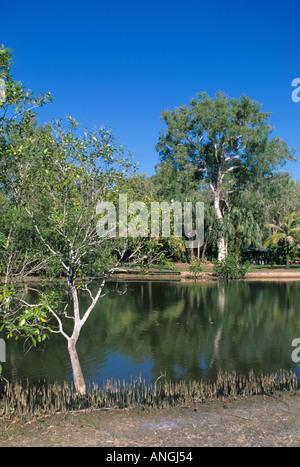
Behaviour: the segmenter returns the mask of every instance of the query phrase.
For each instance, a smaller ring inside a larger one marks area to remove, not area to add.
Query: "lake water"
[[[219,282],[143,282],[109,283],[106,290],[107,294],[99,302],[82,330],[77,347],[83,370],[87,383],[94,382],[99,385],[111,378],[129,381],[140,376],[148,382],[153,382],[163,374],[169,380],[188,379],[215,379],[218,372],[237,371],[247,375],[251,369],[255,372],[273,373],[281,368],[298,371],[299,364],[293,362],[291,356],[293,349],[291,345],[293,339],[300,338],[300,282],[262,282],[232,281],[227,284]],[[24,354],[23,342],[6,341],[7,362],[2,364],[4,376],[11,381],[28,379],[31,383],[43,379],[52,382],[72,381],[72,374],[65,339],[59,335],[55,335],[41,347]],[[89,299],[82,295],[80,301],[82,308],[89,306]]]

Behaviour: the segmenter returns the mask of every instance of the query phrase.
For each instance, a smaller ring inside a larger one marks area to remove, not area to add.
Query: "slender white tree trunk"
[[[74,325],[73,332],[71,336],[68,340],[68,350],[73,372],[73,378],[76,392],[82,395],[86,394],[86,386],[81,367],[78,355],[76,350],[76,346],[79,336],[81,330],[82,324],[80,317],[79,303],[78,298],[78,294],[76,288],[73,284],[69,283],[71,291],[73,302],[73,307]]]
[[[71,338],[68,342],[68,350],[70,358],[72,369],[75,388],[76,392],[81,395],[84,395],[86,392],[86,386],[80,363],[76,349],[76,342]]]
[[[225,240],[223,236],[222,238],[218,239],[217,243],[218,247],[218,261],[222,261],[226,256],[226,249]]]
[[[219,238],[218,238],[217,242],[218,254],[218,261],[225,259],[226,255],[226,242],[224,236]],[[220,207],[220,194],[218,190],[217,190],[215,191],[214,192],[214,206],[216,210],[217,217],[222,223],[223,219],[222,213]]]
[[[80,361],[76,350],[76,346],[80,333],[82,327],[86,321],[89,316],[91,312],[94,308],[100,296],[106,281],[105,277],[98,289],[97,293],[94,298],[90,292],[86,287],[86,289],[90,295],[92,301],[90,306],[88,308],[84,313],[82,318],[80,318],[80,314],[78,297],[78,293],[76,288],[72,282],[69,282],[69,286],[71,291],[73,302],[73,308],[74,326],[72,334],[70,337],[63,333],[68,341],[68,350],[73,372],[73,378],[76,392],[81,395],[84,395],[86,392],[86,386],[83,374],[81,368]]]

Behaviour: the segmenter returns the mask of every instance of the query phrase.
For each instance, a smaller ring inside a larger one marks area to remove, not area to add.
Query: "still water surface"
[[[230,372],[234,370],[246,374],[250,371],[270,373],[281,368],[297,370],[298,365],[291,360],[293,338],[300,338],[300,282],[254,282],[234,281],[227,284],[216,282],[187,283],[165,282],[144,282],[108,283],[106,296],[100,300],[82,330],[77,348],[86,382],[101,385],[108,379],[113,378],[129,381],[140,376],[148,382],[153,382],[163,373],[169,380],[188,379],[207,379],[214,380],[218,372]],[[43,378],[50,382],[72,381],[72,374],[65,339],[59,335],[54,335],[41,349],[33,349],[25,355],[22,342],[7,341],[7,362],[3,364],[3,375],[11,381],[26,379],[33,383]],[[81,307],[87,307],[90,303],[88,297],[81,296]]]

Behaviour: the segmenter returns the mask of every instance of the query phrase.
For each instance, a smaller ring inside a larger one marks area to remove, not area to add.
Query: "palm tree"
[[[269,237],[267,239],[263,245],[268,246],[272,241],[275,245],[281,240],[285,241],[287,254],[286,257],[286,269],[289,269],[290,265],[289,256],[290,250],[290,246],[300,240],[299,236],[300,228],[300,215],[294,212],[284,218],[283,222],[279,222],[278,226],[277,224],[266,224],[265,226],[276,231]]]

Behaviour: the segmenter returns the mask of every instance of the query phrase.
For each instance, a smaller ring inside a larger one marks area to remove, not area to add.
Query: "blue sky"
[[[1,4],[0,42],[14,51],[15,58],[14,77],[36,93],[51,91],[55,101],[40,112],[41,122],[71,114],[87,128],[104,126],[111,129],[120,144],[125,144],[139,163],[140,171],[150,176],[159,160],[155,147],[163,125],[160,119],[161,112],[187,103],[199,92],[205,91],[212,97],[220,90],[232,97],[239,97],[244,93],[263,105],[263,110],[272,112],[271,123],[275,127],[274,134],[286,141],[290,148],[296,148],[297,162],[286,166],[296,179],[300,179],[300,131],[300,104],[292,101],[292,79],[300,77],[299,44],[299,1],[267,0],[244,2],[234,0],[229,2],[193,0],[85,0],[52,0],[47,2],[40,0],[14,1]]]

